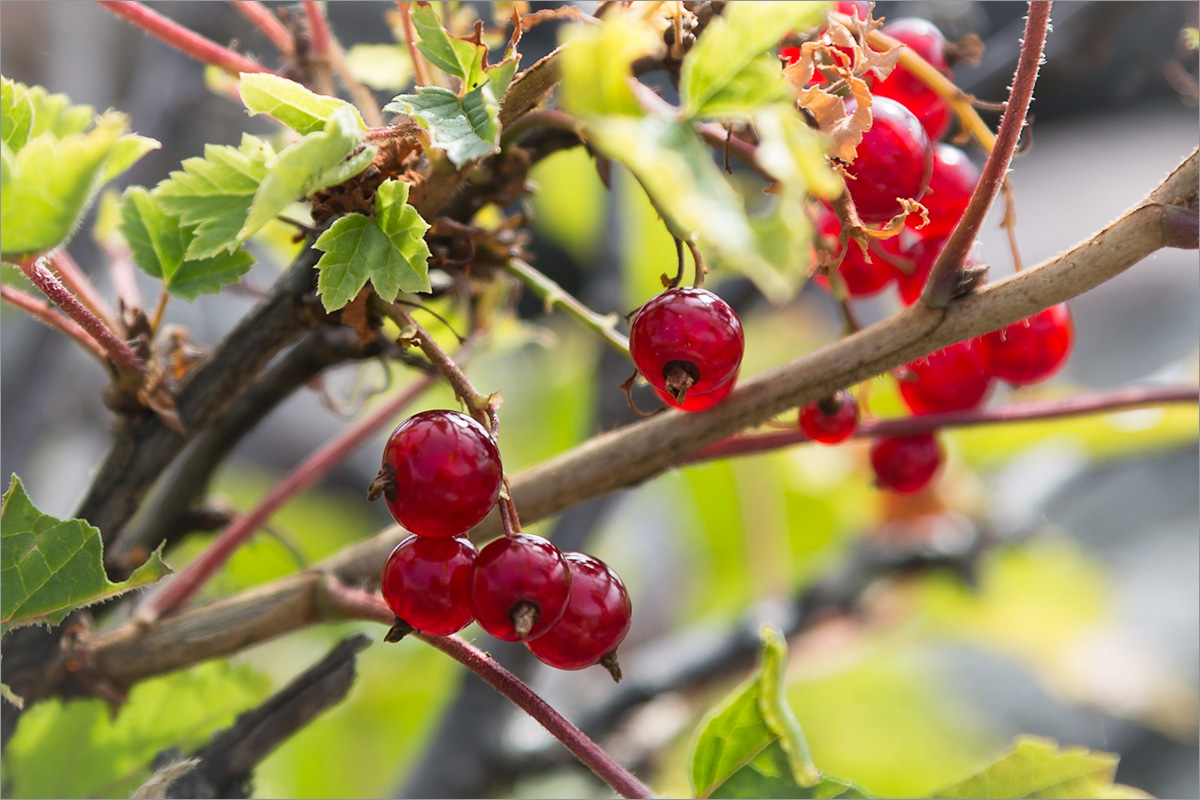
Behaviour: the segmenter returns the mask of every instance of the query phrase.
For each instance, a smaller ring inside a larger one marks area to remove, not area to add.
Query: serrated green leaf
[[[22,255],[49,250],[65,241],[73,232],[81,216],[105,178],[106,165],[116,143],[127,131],[127,117],[116,112],[108,112],[99,119],[95,127],[86,133],[70,133],[60,139],[49,133],[32,136],[17,153],[4,142],[0,182],[0,226],[3,230],[2,253],[12,255]]]
[[[432,64],[448,74],[461,79],[463,94],[479,88],[487,78],[482,67],[486,54],[486,46],[471,41],[451,36],[443,28],[440,20],[428,2],[420,2],[412,12],[411,18],[420,39],[416,46]]]
[[[69,96],[61,93],[49,93],[45,88],[38,86],[27,87],[17,82],[14,87],[19,92],[24,91],[33,108],[33,124],[27,137],[32,138],[48,132],[58,139],[72,134],[85,132],[94,123],[96,117],[94,108],[89,105],[72,105]]]
[[[105,165],[104,179],[105,183],[131,167],[144,156],[153,150],[160,149],[162,145],[158,140],[136,134],[127,134],[116,141]]]
[[[1038,737],[1024,736],[1017,739],[1013,750],[974,776],[933,794],[933,798],[1014,798],[1081,798],[1150,797],[1138,789],[1113,783],[1119,757],[1114,754],[1090,750],[1082,747],[1061,748],[1056,741]]]
[[[344,182],[368,167],[375,156],[376,148],[368,147],[351,156],[361,139],[356,115],[345,108],[336,109],[321,131],[307,135],[300,141],[286,147],[267,166],[267,174],[258,188],[249,207],[247,216],[237,234],[237,241],[242,242],[285,209],[291,203],[320,189]]]
[[[34,109],[26,87],[7,78],[0,78],[0,139],[16,152],[20,150],[28,140],[34,119]]]
[[[238,234],[245,222],[256,193],[267,174],[267,163],[276,157],[273,148],[266,142],[248,134],[243,134],[241,146],[206,145],[203,158],[195,157],[182,161],[182,170],[172,172],[169,179],[159,184],[153,192],[167,211],[179,217],[184,226],[193,227],[195,236],[188,248],[186,259],[199,259],[213,256],[223,251],[232,253],[239,245]]]
[[[122,198],[120,230],[129,245],[134,262],[151,276],[159,278],[169,293],[193,301],[199,294],[219,292],[223,286],[235,281],[248,271],[254,259],[244,250],[240,248],[232,253],[222,252],[208,258],[185,261],[185,254],[194,237],[192,229],[183,227],[178,217],[168,213],[156,197],[142,187],[129,187]]]
[[[369,279],[381,298],[391,303],[399,292],[429,292],[428,267],[429,249],[422,237],[429,226],[407,202],[408,185],[398,180],[389,180],[380,185],[375,197],[376,213],[374,219],[353,213],[337,220],[312,246],[325,252],[318,262],[318,292],[327,311],[341,308],[356,296]]]
[[[161,547],[122,584],[109,581],[102,565],[102,548],[99,531],[81,519],[60,520],[39,511],[27,495],[19,478],[14,474],[0,510],[0,621],[3,633],[14,627],[37,623],[58,624],[74,609],[95,603],[152,583],[171,571],[161,559]]]
[[[487,87],[482,87],[466,94],[461,100],[451,91],[438,87],[419,87],[416,94],[400,95],[385,107],[385,111],[407,114],[418,119],[429,129],[431,145],[444,151],[457,168],[471,160],[484,157],[497,151],[500,131],[496,118],[498,108],[493,99],[490,103],[484,96]]]
[[[413,76],[411,62],[404,47],[398,44],[355,44],[348,49],[346,55],[347,66],[354,77],[370,88],[379,91],[397,90],[407,85]]]
[[[813,763],[803,734],[786,700],[785,671],[787,656],[786,640],[777,629],[765,625],[761,632],[763,642],[758,672],[708,715],[702,724],[690,760],[691,781],[697,797],[710,797],[721,787],[725,797],[749,797],[765,781],[775,781],[785,792],[766,796],[791,797],[839,796],[835,794],[810,794],[822,786],[822,776]],[[835,783],[844,790],[847,784],[831,780],[826,790],[833,792]],[[779,751],[774,754],[766,752],[773,746]]]
[[[329,119],[339,109],[347,109],[353,116],[360,130],[366,127],[356,108],[351,104],[338,98],[317,94],[298,83],[269,73],[240,73],[240,95],[251,116],[264,113],[303,135],[324,130]]]
[[[786,98],[790,89],[782,77],[775,51],[779,42],[788,32],[815,26],[822,20],[828,6],[826,2],[760,2],[731,2],[721,15],[714,16],[684,60],[681,71],[680,88],[681,104],[689,117],[727,118],[745,116],[763,105]]]
[[[749,800],[753,798],[819,798],[845,800],[865,800],[874,796],[856,784],[826,775],[812,787],[798,786],[789,771],[788,757],[779,741],[774,741],[709,795],[714,800]]]
[[[613,116],[642,116],[644,112],[630,88],[628,80],[632,75],[632,63],[638,59],[658,52],[663,48],[661,38],[653,34],[649,27],[613,10],[600,26],[580,26],[569,29],[569,45],[561,53],[561,104],[564,110],[586,119]]]

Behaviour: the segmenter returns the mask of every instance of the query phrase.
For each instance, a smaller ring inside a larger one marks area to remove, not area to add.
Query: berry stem
[[[966,210],[934,263],[922,297],[925,307],[936,309],[945,308],[955,296],[966,257],[1003,182],[1025,122],[1049,25],[1050,1],[1046,0],[1033,0],[1029,5],[1024,36],[1011,91],[995,142],[982,169],[979,181],[969,200]]]
[[[483,651],[456,635],[440,637],[414,632],[409,636],[418,638],[446,654],[475,673],[538,722],[602,780],[625,798],[652,798],[656,796],[651,789],[618,763],[595,742],[551,706],[515,675],[500,665]],[[331,578],[321,582],[322,596],[319,601],[324,607],[342,617],[364,619],[390,626],[395,622],[395,615],[379,596],[347,587]]]
[[[506,270],[516,276],[539,297],[543,300],[547,311],[557,305],[562,308],[583,325],[597,333],[609,346],[625,356],[629,355],[628,338],[616,331],[618,318],[616,314],[601,315],[590,309],[550,278],[519,258],[512,258],[505,262]]]
[[[407,388],[390,399],[377,410],[341,432],[312,454],[280,482],[250,511],[237,517],[210,545],[198,558],[180,571],[138,608],[134,618],[140,623],[150,623],[182,607],[225,564],[236,549],[267,522],[277,509],[293,497],[317,482],[402,409],[433,384],[434,376],[423,375]]]
[[[52,328],[75,340],[107,368],[110,367],[106,351],[77,323],[63,314],[52,304],[3,284],[0,288],[0,298],[17,308],[27,313]]]
[[[239,13],[258,28],[275,46],[282,55],[290,57],[295,52],[295,41],[293,35],[277,16],[273,13],[262,3],[257,0],[235,0],[232,4]]]
[[[861,422],[852,438],[872,438],[915,435],[947,428],[968,427],[991,424],[1035,421],[1121,411],[1135,408],[1181,403],[1200,403],[1200,389],[1189,386],[1155,386],[1079,395],[1061,400],[1021,402],[994,408],[931,413],[886,419],[866,420]],[[809,437],[796,429],[776,433],[736,435],[701,449],[679,460],[680,464],[702,462],[727,457],[765,452],[811,441]]]
[[[99,0],[99,4],[114,14],[173,47],[203,63],[217,67],[236,77],[241,72],[274,72],[269,69],[227,48],[223,47],[140,3],[129,0]]]

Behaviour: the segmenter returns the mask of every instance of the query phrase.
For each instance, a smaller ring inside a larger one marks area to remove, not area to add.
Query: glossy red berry
[[[904,494],[910,494],[920,491],[930,485],[943,459],[943,454],[939,442],[931,432],[907,436],[883,437],[874,441],[870,449],[870,460],[879,486]]]
[[[842,259],[837,271],[845,283],[848,294],[852,297],[868,297],[880,291],[896,278],[897,272],[880,251],[872,250],[870,262],[857,243],[848,240],[846,256]],[[825,210],[821,212],[816,224],[819,233],[831,249],[831,255],[836,259],[841,252],[841,246],[838,238],[841,230],[841,222],[833,212]],[[828,279],[818,275],[818,283],[828,289]]]
[[[877,82],[873,88],[874,97],[887,97],[901,103],[917,117],[932,142],[942,138],[948,130],[952,119],[952,112],[948,103],[903,66],[897,66],[884,80]],[[942,32],[929,21],[917,18],[901,18],[883,26],[882,32],[898,40],[934,67],[949,77],[950,73],[945,55],[946,43]]]
[[[874,97],[872,104],[872,127],[863,134],[854,162],[846,168],[847,177],[846,184],[861,219],[868,223],[885,223],[903,210],[898,199],[920,199],[929,184],[932,167],[933,151],[927,135],[917,118],[901,104],[885,97]]]
[[[668,406],[690,412],[702,411],[715,406],[727,397],[732,391],[736,382],[736,373],[735,377],[713,391],[706,394],[696,394],[693,390],[687,393],[682,403],[677,402],[672,396],[665,391],[656,387],[652,387],[656,395]]]
[[[389,608],[402,620],[417,630],[430,635],[449,635],[467,626],[474,619],[467,600],[476,551],[469,543],[459,538],[431,538],[412,535],[400,542],[386,560],[381,577],[381,593]]]
[[[609,566],[594,557],[579,553],[566,553],[566,558],[572,577],[570,599],[563,617],[542,636],[526,644],[539,660],[558,669],[577,670],[596,664],[614,652],[625,637],[630,627],[632,608],[627,590],[620,578]]]
[[[656,296],[639,309],[630,329],[630,352],[636,368],[653,387],[685,400],[692,393],[706,395],[735,380],[744,353],[744,337],[741,323],[734,311],[718,296],[706,290],[692,287],[683,287],[668,290]]]
[[[830,5],[830,10],[853,17],[864,20],[868,19],[870,8],[870,3],[863,0],[839,0]],[[789,65],[796,63],[801,58],[801,51],[799,47],[781,47],[777,55]]]
[[[831,397],[816,401],[801,408],[799,414],[799,426],[806,436],[815,441],[827,444],[839,443],[850,437],[858,427],[859,417],[859,407],[853,395],[846,391],[840,391]]]
[[[985,363],[995,376],[1014,385],[1025,385],[1046,379],[1059,370],[1066,361],[1072,348],[1074,335],[1071,313],[1065,303],[1060,303],[1022,320],[981,337],[981,347]]]
[[[979,179],[979,171],[963,151],[950,145],[939,143],[934,146],[933,167],[928,189],[921,201],[928,211],[929,223],[918,229],[921,235],[928,238],[949,236],[963,215],[972,193]]]
[[[945,245],[946,239],[941,237],[931,238],[918,235],[900,247],[900,252],[895,261],[898,271],[897,284],[901,300],[906,306],[910,306],[920,298],[937,257]],[[964,260],[964,267],[976,267],[982,263],[973,248]],[[907,238],[912,234],[906,233],[894,239]]]
[[[507,641],[530,641],[546,633],[563,615],[570,597],[571,575],[567,562],[557,547],[544,538],[522,533],[502,537],[486,545],[477,557],[472,574],[469,598],[470,608],[482,628],[495,637]]]
[[[899,371],[900,391],[905,404],[916,414],[969,409],[979,405],[987,395],[991,382],[991,374],[986,370],[978,340],[970,340],[951,345],[924,358],[911,362]]]
[[[435,410],[417,414],[400,424],[389,437],[383,456],[384,471],[392,471],[391,487],[384,493],[389,510],[398,523],[410,531],[423,536],[450,537],[464,533],[483,519],[495,504],[502,483],[502,470],[498,450],[489,432],[469,416],[455,411]]]

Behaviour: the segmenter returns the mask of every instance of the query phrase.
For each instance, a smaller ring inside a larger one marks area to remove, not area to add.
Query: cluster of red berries
[[[398,544],[384,564],[381,580],[382,597],[402,623],[427,635],[450,635],[476,620],[485,631],[502,640],[523,642],[542,662],[561,669],[579,669],[602,662],[619,680],[615,652],[631,625],[631,602],[623,582],[610,567],[590,555],[562,552],[546,538],[518,532],[498,538],[478,552],[464,534],[486,517],[499,498],[504,478],[498,450],[489,430],[466,414],[436,409],[418,414],[401,423],[388,439],[376,484],[395,520],[413,534]]]

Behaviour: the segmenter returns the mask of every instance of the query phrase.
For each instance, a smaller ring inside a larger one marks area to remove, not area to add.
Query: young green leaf
[[[0,682],[0,697],[12,704],[20,710],[24,708],[24,700],[20,696],[16,695],[10,687],[6,684]]]
[[[13,475],[0,512],[0,633],[19,626],[38,623],[57,624],[74,610],[152,583],[171,571],[161,559],[161,547],[122,584],[109,581],[102,565],[102,548],[99,531],[81,519],[60,520],[43,513],[34,506],[18,477]]]
[[[610,116],[642,116],[644,112],[629,86],[633,61],[661,51],[663,42],[646,26],[615,10],[598,26],[579,26],[571,30],[568,47],[564,48],[560,57],[562,74],[561,88],[563,109],[582,118],[596,118]]]
[[[15,152],[20,150],[28,140],[34,119],[34,108],[26,87],[7,78],[0,77],[0,139]]]
[[[774,741],[711,793],[712,800],[778,798],[823,798],[843,800],[865,800],[874,796],[856,784],[825,775],[815,785],[808,787],[798,786],[790,771],[788,757],[779,740]]]
[[[977,774],[933,794],[933,798],[1137,798],[1151,796],[1132,787],[1113,783],[1119,757],[1114,754],[1089,750],[1082,747],[1060,748],[1056,741],[1024,735],[1016,740],[1012,751]]]
[[[14,88],[18,94],[23,92],[31,103],[33,111],[33,123],[27,135],[30,139],[48,132],[56,138],[62,138],[74,133],[82,133],[90,128],[96,121],[95,109],[88,104],[72,105],[69,97],[62,93],[49,93],[45,88],[38,86],[27,87],[20,83],[15,83]]]
[[[737,2],[729,5],[723,14],[714,16],[684,60],[680,82],[681,104],[689,117],[726,118],[744,116],[762,105],[786,98],[790,88],[782,78],[775,50],[783,36],[793,30],[801,30],[820,24],[828,6],[827,2]]]
[[[237,243],[243,242],[297,199],[329,186],[340,184],[367,168],[375,157],[376,147],[367,147],[354,154],[361,138],[356,115],[346,108],[335,109],[322,131],[309,134],[300,141],[286,147],[267,165],[267,173],[253,197],[246,217],[236,236]]]
[[[196,157],[183,160],[182,170],[172,172],[169,178],[158,185],[153,192],[166,211],[179,217],[182,225],[194,228],[195,237],[189,245],[185,258],[200,259],[236,250],[240,243],[238,233],[245,223],[250,206],[267,172],[267,163],[275,157],[274,149],[266,142],[248,134],[243,134],[241,146],[206,145],[203,158]]]
[[[346,55],[347,66],[354,77],[370,88],[379,91],[397,90],[407,85],[412,78],[412,67],[405,48],[398,44],[355,44],[348,49]]]
[[[483,66],[487,50],[486,46],[479,42],[450,36],[442,26],[441,22],[428,2],[419,2],[410,15],[420,39],[417,46],[421,53],[435,66],[448,74],[462,80],[461,94],[465,94],[480,87],[487,79]]]
[[[353,213],[338,219],[313,245],[325,253],[318,262],[318,292],[327,311],[340,309],[356,296],[369,279],[380,298],[392,302],[399,292],[429,292],[428,265],[429,249],[422,237],[429,226],[407,202],[409,186],[399,180],[387,180],[378,188],[375,199],[376,211],[374,219]]]
[[[162,280],[167,291],[171,294],[192,301],[200,294],[219,292],[222,287],[235,281],[248,271],[254,259],[241,247],[232,253],[222,252],[208,258],[185,261],[185,254],[194,237],[193,229],[182,227],[179,218],[166,212],[157,198],[142,187],[129,187],[122,198],[120,230],[129,245],[134,262],[147,273]]]
[[[341,99],[317,94],[298,83],[269,73],[241,73],[239,87],[242,101],[252,116],[261,113],[265,113],[303,135],[324,130],[327,122],[334,112],[342,108],[348,109],[356,121],[358,129],[366,128],[355,106]]]
[[[162,144],[157,140],[137,134],[126,134],[116,141],[105,165],[103,181],[107,182],[131,167],[149,152],[161,148]]]
[[[470,160],[483,157],[497,151],[500,132],[496,117],[498,106],[485,86],[468,93],[460,100],[452,91],[438,87],[419,87],[416,94],[399,95],[383,110],[409,115],[418,119],[430,132],[431,145],[444,151],[456,167],[460,168]]]

